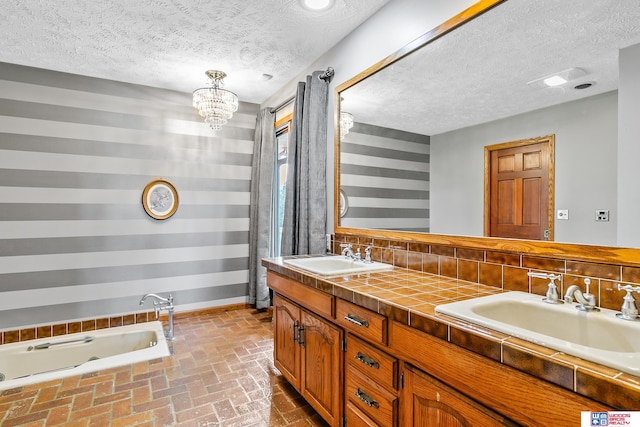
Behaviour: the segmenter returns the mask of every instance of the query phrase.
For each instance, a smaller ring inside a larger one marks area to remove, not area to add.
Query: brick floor
[[[174,356],[136,364],[13,389],[0,392],[0,423],[1,427],[18,426],[190,426],[198,427],[247,426],[328,426],[286,381],[273,365],[273,342],[271,314],[250,309],[241,309],[225,312],[178,317],[175,321],[176,340],[173,345]]]

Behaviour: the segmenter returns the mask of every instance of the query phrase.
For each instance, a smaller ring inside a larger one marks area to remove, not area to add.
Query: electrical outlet
[[[595,213],[595,221],[600,222],[608,222],[609,220],[609,210],[596,210]]]
[[[569,210],[567,209],[558,209],[556,218],[559,220],[568,220],[569,218]]]

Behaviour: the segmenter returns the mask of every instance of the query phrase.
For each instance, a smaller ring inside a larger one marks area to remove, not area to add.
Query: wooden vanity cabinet
[[[473,427],[477,426],[490,427],[508,426],[513,427],[517,425],[465,396],[425,373],[412,366],[407,364],[404,370],[404,386],[401,392],[401,427],[418,427],[429,426],[452,427]]]
[[[331,426],[342,426],[343,381],[342,352],[343,331],[328,321],[304,309],[300,306],[276,293],[274,297],[274,364],[301,395]]]
[[[578,423],[581,411],[604,411],[612,409],[600,403],[520,371],[399,322],[390,320],[382,315],[291,279],[269,271],[267,280],[274,293],[274,363],[285,377],[331,426],[364,427],[379,426],[401,427],[414,426],[445,427],[538,426],[558,427]]]

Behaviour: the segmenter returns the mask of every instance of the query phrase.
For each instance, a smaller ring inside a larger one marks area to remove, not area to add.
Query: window
[[[292,116],[291,114],[276,122],[276,164],[276,172],[274,175],[274,200],[273,207],[274,211],[272,216],[273,220],[271,234],[274,237],[272,245],[272,252],[274,256],[281,256],[281,246],[285,198],[286,192],[287,166],[289,142],[289,134]]]

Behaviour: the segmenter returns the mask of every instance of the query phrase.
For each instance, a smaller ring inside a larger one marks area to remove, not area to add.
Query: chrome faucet
[[[590,279],[585,277],[584,282],[586,286],[586,292],[583,294],[578,285],[571,285],[567,290],[564,297],[565,302],[571,304],[575,298],[578,304],[576,307],[578,310],[585,311],[599,311],[599,309],[595,306],[596,304],[595,296],[589,292]]]
[[[156,316],[156,320],[159,318],[159,314],[161,310],[167,310],[169,317],[169,328],[166,334],[167,339],[171,341],[175,341],[174,330],[174,311],[173,298],[172,294],[165,298],[153,293],[148,293],[143,296],[138,304],[142,306],[147,298],[154,298],[153,303]]]
[[[632,287],[631,285],[624,285],[618,284],[618,290],[627,292],[624,298],[624,301],[621,309],[621,313],[616,314],[617,317],[625,320],[640,321],[640,315],[633,296],[632,293],[635,292],[640,294],[640,286],[636,287]]]
[[[347,243],[349,244],[341,244],[340,247],[343,248],[341,254],[347,258],[356,261],[360,261],[361,259],[361,255],[359,247],[356,252],[356,253],[353,252],[353,248],[351,243]]]
[[[563,277],[560,274],[556,275],[549,273],[541,273],[529,272],[528,275],[529,277],[533,277],[550,280],[546,294],[546,297],[542,299],[544,302],[552,304],[562,304],[563,302],[559,297],[555,280],[559,280]]]

